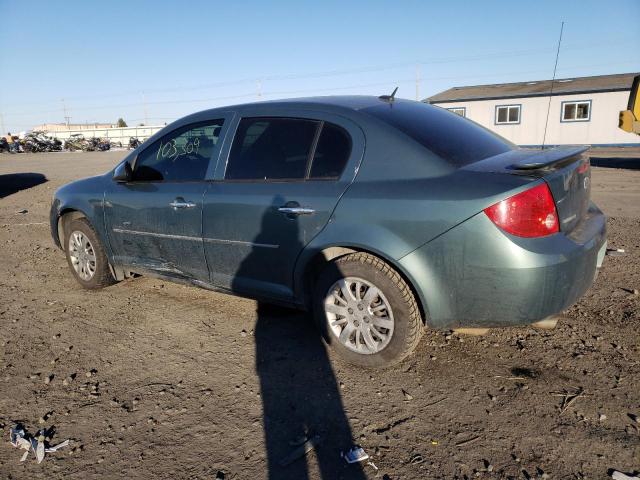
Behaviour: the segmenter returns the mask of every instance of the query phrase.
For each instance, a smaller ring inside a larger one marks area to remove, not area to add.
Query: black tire
[[[64,223],[64,231],[65,237],[63,246],[69,267],[75,278],[82,287],[86,289],[97,289],[113,285],[116,281],[111,272],[105,250],[102,242],[93,228],[86,218],[77,218]],[[91,278],[87,279],[82,278],[75,268],[70,253],[70,243],[75,232],[81,232],[89,241],[95,256],[95,270]]]
[[[424,330],[424,325],[417,302],[410,287],[398,273],[380,258],[369,254],[360,252],[346,255],[333,260],[323,270],[315,283],[313,295],[313,311],[316,324],[327,344],[348,362],[362,367],[381,368],[396,364],[412,353],[418,344]],[[373,284],[384,296],[392,309],[394,322],[393,333],[387,345],[375,353],[364,354],[351,350],[341,343],[336,335],[329,327],[324,305],[324,300],[332,286],[338,281],[347,277],[357,277]]]

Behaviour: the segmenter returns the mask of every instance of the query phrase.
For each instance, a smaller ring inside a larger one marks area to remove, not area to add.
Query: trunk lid
[[[542,178],[548,185],[554,198],[560,223],[560,231],[570,233],[586,214],[589,207],[591,186],[589,157],[585,153],[589,147],[564,147],[546,150],[516,149],[469,165],[464,169],[472,171],[492,172],[537,178]]]

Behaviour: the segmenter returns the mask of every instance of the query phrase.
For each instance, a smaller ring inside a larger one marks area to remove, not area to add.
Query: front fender
[[[105,229],[104,214],[104,182],[105,176],[98,176],[77,181],[66,185],[57,190],[54,196],[50,211],[50,221],[51,235],[55,245],[60,249],[62,242],[59,233],[59,222],[61,217],[67,213],[76,212],[87,218],[107,249],[107,254],[111,256],[110,250]]]

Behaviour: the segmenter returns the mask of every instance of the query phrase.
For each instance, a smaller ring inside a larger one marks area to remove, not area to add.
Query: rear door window
[[[325,180],[338,179],[342,173],[351,154],[352,143],[350,135],[342,128],[331,123],[318,120],[287,118],[261,118],[245,118],[240,121],[232,146],[225,174],[226,180]]]
[[[261,118],[243,118],[240,122],[234,139],[225,173],[225,179],[232,180],[301,180],[306,177],[309,159],[316,135],[321,122],[313,120],[288,118]]]

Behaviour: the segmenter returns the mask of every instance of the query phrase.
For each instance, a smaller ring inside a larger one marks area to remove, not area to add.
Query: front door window
[[[135,163],[133,174],[134,181],[146,182],[203,181],[212,155],[219,138],[223,120],[214,120],[194,125],[189,125],[178,129],[166,135],[144,150],[138,157]]]

